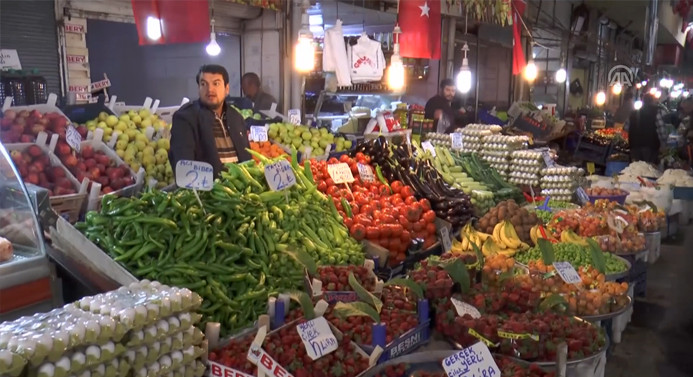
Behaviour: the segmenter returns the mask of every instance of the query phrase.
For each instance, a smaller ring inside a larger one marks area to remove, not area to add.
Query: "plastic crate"
[[[620,195],[606,195],[602,196],[592,195],[588,195],[590,203],[594,204],[597,200],[605,199],[607,200],[616,202],[622,205],[624,205],[627,197],[630,193],[624,190],[624,194]]]
[[[83,124],[98,117],[100,113],[104,112],[110,115],[115,115],[111,109],[105,106],[103,96],[99,96],[98,103],[92,103],[64,106],[62,109],[65,115],[74,123]]]
[[[484,124],[495,125],[503,125],[507,122],[502,121],[501,119],[496,117],[492,115],[486,111],[481,111],[479,114],[479,121]]]

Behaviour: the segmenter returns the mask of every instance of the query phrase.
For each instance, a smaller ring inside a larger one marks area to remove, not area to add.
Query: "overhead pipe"
[[[653,65],[654,61],[655,49],[656,49],[659,25],[658,14],[659,0],[649,0],[645,20],[645,64],[649,66]]]

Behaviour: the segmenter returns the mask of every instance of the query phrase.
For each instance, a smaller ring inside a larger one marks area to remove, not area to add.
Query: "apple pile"
[[[60,166],[52,166],[48,155],[37,145],[31,145],[23,151],[15,150],[10,152],[11,158],[24,182],[33,184],[49,190],[49,196],[59,196],[73,194],[77,192],[75,185],[68,179],[67,174],[64,168]]]
[[[31,143],[36,141],[37,135],[41,132],[46,132],[49,136],[56,132],[64,141],[69,120],[57,112],[50,112],[43,114],[37,110],[25,110],[17,111],[12,109],[8,109],[3,113],[0,122],[0,141],[4,143]],[[87,135],[87,131],[86,127],[78,127],[77,130],[85,139]]]
[[[89,145],[83,145],[80,153],[73,154],[69,145],[60,139],[56,147],[56,153],[62,162],[75,177],[81,182],[85,177],[91,181],[101,184],[101,194],[104,195],[131,185],[135,183],[135,179],[132,175],[130,169],[125,165],[118,166],[115,161],[111,160],[109,156],[102,152],[94,150],[93,146]]]

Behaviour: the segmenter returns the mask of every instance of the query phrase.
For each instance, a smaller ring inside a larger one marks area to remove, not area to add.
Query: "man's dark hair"
[[[624,98],[624,102],[626,102],[632,100],[634,97],[634,95],[632,91],[629,91],[625,93]]]
[[[201,66],[196,76],[196,81],[199,86],[200,77],[203,73],[218,74],[222,75],[224,81],[224,85],[229,85],[229,75],[227,71],[223,66],[219,65],[211,64]]]
[[[242,82],[245,81],[254,84],[259,87],[261,83],[259,76],[255,73],[254,72],[250,72],[245,74],[242,76]]]
[[[440,83],[440,89],[443,89],[448,86],[455,86],[455,84],[453,80],[449,78],[445,78],[447,79],[443,79]]]

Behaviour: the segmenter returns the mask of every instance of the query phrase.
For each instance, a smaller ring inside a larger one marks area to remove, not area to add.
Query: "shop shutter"
[[[1,0],[0,5],[0,48],[17,50],[23,70],[37,69],[47,81],[48,92],[61,95],[61,85],[56,22],[54,1]]]

